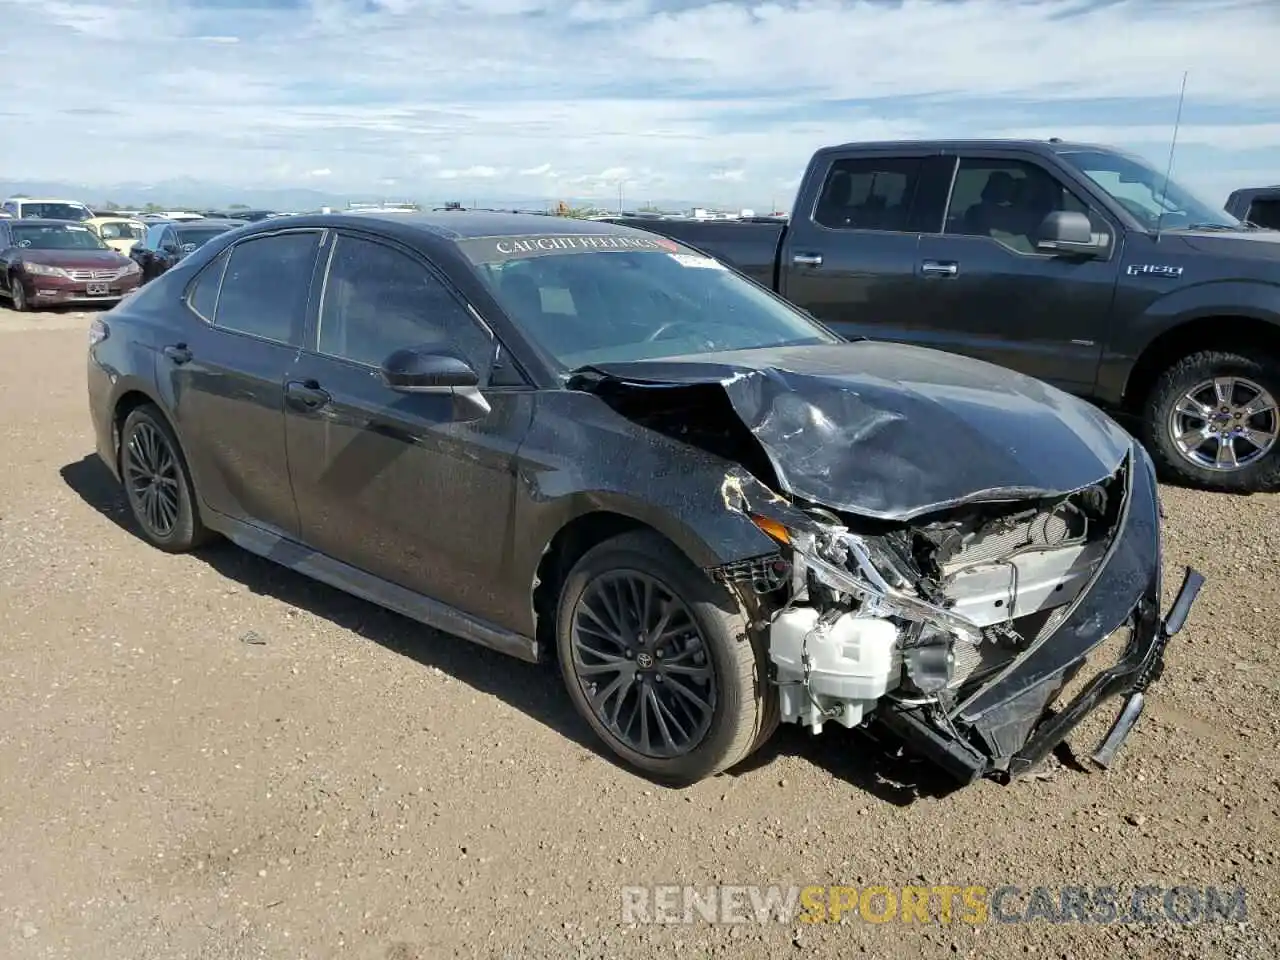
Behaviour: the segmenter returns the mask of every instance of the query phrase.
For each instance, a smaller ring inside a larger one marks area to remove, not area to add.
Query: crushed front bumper
[[[956,705],[885,703],[878,720],[916,753],[926,756],[963,783],[1000,772],[1012,778],[1034,767],[1062,742],[1081,721],[1112,697],[1123,697],[1123,705],[1108,735],[1091,756],[1100,767],[1109,765],[1140,717],[1147,687],[1161,676],[1168,640],[1181,629],[1205,580],[1201,574],[1187,567],[1182,586],[1167,618],[1160,615],[1161,578],[1160,515],[1154,472],[1145,453],[1135,444],[1125,467],[1126,498],[1115,536],[1091,582],[1063,615],[1058,628],[1016,658],[994,678]],[[1128,642],[1118,660],[1091,679],[1069,703],[1050,713],[1055,700],[1105,640],[1128,627]]]

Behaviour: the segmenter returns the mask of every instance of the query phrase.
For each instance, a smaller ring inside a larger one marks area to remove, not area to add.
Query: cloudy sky
[[[1274,0],[477,0],[0,0],[0,179],[67,179],[90,184],[187,177],[240,186],[314,185],[336,191],[394,190],[414,196],[616,196],[621,181],[629,199],[656,196],[755,204],[788,203],[809,152],[818,145],[859,139],[949,136],[1060,136],[1121,144],[1164,164],[1183,71],[1190,71],[1174,176],[1219,204],[1234,186],[1280,182],[1280,2]]]

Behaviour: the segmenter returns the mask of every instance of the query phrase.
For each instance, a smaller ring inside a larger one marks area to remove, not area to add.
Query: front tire
[[[29,301],[27,300],[25,288],[23,281],[15,275],[10,275],[10,288],[12,305],[12,309],[16,312],[25,312],[29,310]]]
[[[157,406],[145,404],[129,412],[121,430],[120,472],[131,514],[144,539],[157,548],[172,553],[186,552],[206,543],[210,536],[198,514],[194,488],[177,437]]]
[[[572,568],[562,588],[557,619],[557,650],[562,676],[575,707],[613,753],[654,780],[673,786],[686,786],[736,765],[763,743],[776,725],[776,715],[765,707],[773,692],[767,683],[764,660],[758,656],[737,599],[690,562],[677,548],[653,531],[622,534],[587,551]]]
[[[1280,360],[1264,354],[1247,356],[1230,352],[1202,351],[1184,358],[1160,375],[1147,401],[1142,418],[1143,439],[1164,474],[1196,487],[1242,492],[1256,492],[1280,488]]]

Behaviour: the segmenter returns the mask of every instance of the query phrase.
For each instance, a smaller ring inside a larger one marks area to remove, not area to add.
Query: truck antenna
[[[1184,71],[1181,86],[1165,177],[1160,199],[1161,209],[1157,221],[1155,239],[1157,243],[1160,239],[1167,195],[1183,108],[1188,76],[1188,72]]]

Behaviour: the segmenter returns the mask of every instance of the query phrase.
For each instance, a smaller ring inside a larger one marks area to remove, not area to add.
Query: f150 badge
[[[1128,266],[1127,270],[1128,276],[1149,276],[1163,278],[1179,278],[1183,273],[1183,267],[1157,264],[1136,264]]]

